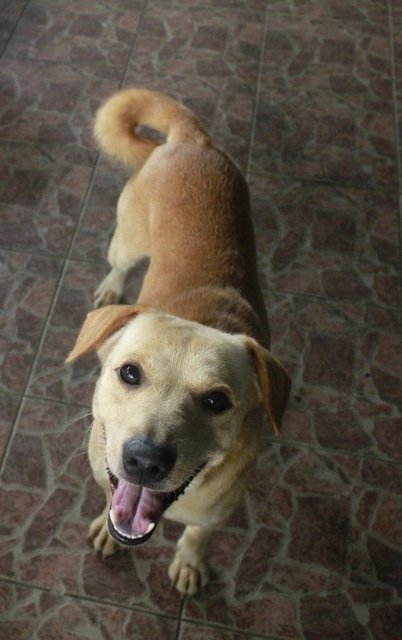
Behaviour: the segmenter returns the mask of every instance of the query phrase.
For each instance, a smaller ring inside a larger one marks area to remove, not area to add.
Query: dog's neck
[[[269,348],[270,340],[269,329],[265,311],[258,315],[251,305],[235,289],[228,287],[212,287],[207,286],[185,291],[176,297],[166,298],[158,303],[158,309],[163,312],[206,325],[231,334],[240,333],[253,337],[264,347]]]

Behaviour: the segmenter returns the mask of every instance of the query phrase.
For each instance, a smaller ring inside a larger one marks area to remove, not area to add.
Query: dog
[[[238,168],[212,141],[191,110],[163,94],[145,89],[128,89],[111,96],[96,114],[94,132],[103,152],[134,170],[120,196],[117,208],[117,223],[107,256],[112,269],[95,292],[95,309],[88,314],[68,359],[69,363],[91,351],[97,351],[102,367],[93,398],[93,420],[89,441],[89,458],[95,479],[105,492],[106,509],[91,524],[89,534],[95,549],[104,556],[110,556],[120,545],[133,547],[150,539],[162,515],[185,525],[168,576],[181,594],[193,595],[208,581],[208,568],[205,559],[205,544],[212,531],[221,526],[240,502],[259,449],[265,413],[277,434],[290,390],[290,380],[281,363],[270,353],[268,320],[259,283],[247,183]],[[119,304],[127,271],[146,256],[150,261],[136,305]],[[164,135],[163,142],[139,135],[138,125],[148,126]]]

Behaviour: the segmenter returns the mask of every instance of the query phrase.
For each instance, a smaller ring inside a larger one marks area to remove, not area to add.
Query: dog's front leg
[[[201,588],[207,584],[209,574],[207,564],[204,557],[205,544],[213,529],[198,526],[188,525],[178,542],[175,556],[173,561],[169,568],[169,576],[173,584],[180,593],[184,595],[194,595]]]
[[[103,559],[104,559],[114,554],[117,548],[117,544],[110,535],[108,531],[108,519],[109,505],[107,504],[103,512],[91,522],[88,534],[88,540],[91,541],[95,551],[101,555]]]

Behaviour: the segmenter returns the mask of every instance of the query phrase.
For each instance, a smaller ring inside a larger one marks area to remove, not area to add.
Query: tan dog
[[[95,293],[95,306],[103,307],[89,313],[68,360],[71,361],[96,348],[103,366],[93,399],[94,421],[89,442],[89,457],[95,478],[106,493],[106,510],[91,524],[90,533],[95,548],[105,556],[114,552],[117,543],[132,546],[148,540],[162,515],[187,524],[168,574],[181,593],[192,594],[207,581],[207,570],[203,557],[203,546],[211,531],[222,524],[242,498],[246,480],[258,452],[264,407],[275,432],[279,427],[291,384],[286,373],[269,351],[268,321],[258,281],[247,184],[237,168],[226,155],[216,149],[192,113],[166,96],[150,91],[132,89],[115,94],[98,112],[94,131],[104,152],[137,169],[122,192],[118,205],[118,223],[107,255],[112,269]],[[119,302],[127,270],[145,256],[150,256],[150,264],[136,305],[108,304]],[[137,136],[135,126],[143,123],[167,135],[164,145]]]

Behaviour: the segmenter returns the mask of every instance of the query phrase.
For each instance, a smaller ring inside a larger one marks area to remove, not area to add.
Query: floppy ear
[[[108,305],[88,313],[72,350],[69,354],[66,360],[67,363],[71,362],[91,351],[95,350],[101,346],[105,340],[122,327],[131,319],[140,313],[144,308],[138,305]]]
[[[290,391],[291,383],[289,376],[279,361],[275,359],[273,355],[252,338],[246,337],[246,346],[253,359],[256,372],[262,395],[262,401],[276,435],[278,435],[282,418]]]

